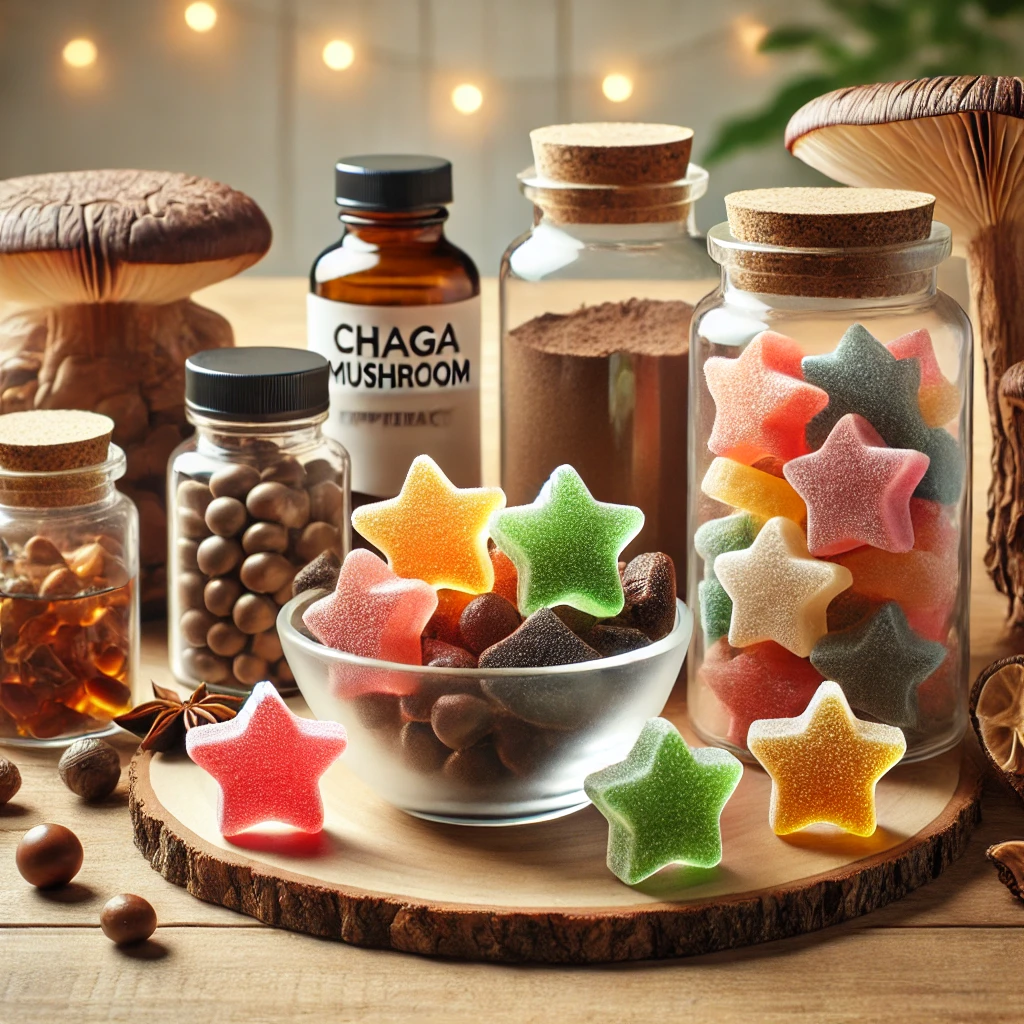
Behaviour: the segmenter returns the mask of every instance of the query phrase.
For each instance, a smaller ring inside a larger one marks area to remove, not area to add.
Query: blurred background
[[[275,227],[275,245],[254,274],[306,274],[316,253],[338,235],[333,198],[333,163],[344,155],[372,152],[425,152],[447,157],[454,163],[456,196],[449,235],[472,254],[485,274],[496,273],[501,252],[530,222],[530,207],[517,190],[516,173],[531,162],[528,131],[543,124],[592,120],[644,120],[684,124],[696,130],[694,158],[711,170],[711,189],[696,211],[702,229],[724,218],[723,194],[742,187],[818,183],[821,178],[785,152],[781,134],[789,115],[807,99],[841,85],[937,74],[1013,72],[1024,53],[1024,0],[481,0],[0,0],[0,177],[91,167],[135,167],[181,170],[219,179],[254,196]]]

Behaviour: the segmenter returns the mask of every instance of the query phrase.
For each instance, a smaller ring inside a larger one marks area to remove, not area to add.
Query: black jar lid
[[[353,156],[342,159],[336,165],[336,200],[338,205],[348,208],[372,211],[407,211],[447,205],[453,201],[451,162],[442,158],[419,155],[383,154]]]
[[[186,403],[189,411],[216,419],[240,421],[248,420],[283,421],[312,416],[328,411],[330,367],[326,359],[309,350],[278,347],[211,348],[194,354],[187,359],[185,378]]]

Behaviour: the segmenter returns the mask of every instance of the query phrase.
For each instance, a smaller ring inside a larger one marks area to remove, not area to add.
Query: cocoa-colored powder
[[[542,314],[507,333],[503,349],[503,485],[510,505],[532,502],[552,470],[563,462],[575,466],[597,500],[640,506],[646,517],[645,526],[623,556],[656,549],[672,555],[680,582],[686,579],[686,521],[688,340],[692,306],[682,301],[632,300],[584,307],[569,314]]]

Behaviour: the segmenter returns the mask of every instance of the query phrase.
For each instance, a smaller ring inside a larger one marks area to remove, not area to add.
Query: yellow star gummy
[[[827,631],[827,607],[834,597],[851,585],[853,576],[845,567],[810,557],[802,529],[789,518],[777,517],[768,520],[749,548],[720,554],[715,560],[715,574],[732,602],[728,641],[732,647],[741,647],[771,639],[799,657],[809,657],[815,644]]]
[[[747,735],[747,747],[773,779],[768,823],[777,835],[786,835],[817,823],[829,823],[858,836],[871,836],[876,828],[875,790],[878,780],[902,758],[907,747],[903,731],[894,727],[855,718],[839,684],[824,680],[802,714],[794,718],[766,719],[752,722]]]
[[[384,553],[393,572],[402,577],[422,580],[436,587],[477,594],[490,591],[494,583],[494,568],[488,553],[488,523],[492,513],[505,507],[506,497],[500,488],[455,488],[430,456],[420,455],[412,462],[400,493],[394,498],[361,506],[352,513],[352,526],[368,541]]]
[[[806,515],[806,505],[794,488],[783,478],[725,457],[716,457],[709,466],[701,485],[703,492],[719,502],[742,510],[763,519],[781,516],[801,523]]]

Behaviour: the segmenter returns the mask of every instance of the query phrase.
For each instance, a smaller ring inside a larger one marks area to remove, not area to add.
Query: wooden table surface
[[[228,910],[201,903],[157,875],[133,847],[124,774],[118,792],[99,806],[84,806],[56,777],[57,752],[7,750],[20,766],[24,785],[12,804],[0,808],[0,1024],[61,1019],[76,1024],[92,1021],[292,1021],[325,1016],[338,1021],[411,1022],[614,1020],[646,1023],[662,1015],[676,1023],[711,1020],[776,1022],[1024,1020],[1016,982],[1024,954],[1024,909],[1000,883],[983,853],[991,842],[1024,837],[1024,808],[992,781],[985,787],[984,818],[963,858],[931,885],[855,922],[793,940],[687,960],[589,968],[492,966],[361,949],[274,930]],[[304,280],[251,278],[214,287],[199,298],[231,318],[241,343],[304,344]],[[983,409],[976,409],[975,542],[972,628],[973,672],[1016,648],[1001,628],[1003,605],[981,567],[988,433]],[[14,869],[13,849],[24,830],[46,820],[67,824],[82,838],[86,859],[77,880],[65,889],[45,894],[26,885]],[[98,926],[99,909],[118,892],[136,892],[154,903],[161,923],[155,938],[139,951],[121,951],[104,938]],[[487,338],[485,430],[493,440],[497,424],[495,343]],[[159,628],[147,631],[147,659],[166,680]],[[496,323],[492,282],[484,294],[485,323]],[[486,471],[493,480],[498,468],[492,439]],[[134,745],[119,740],[125,765]]]

